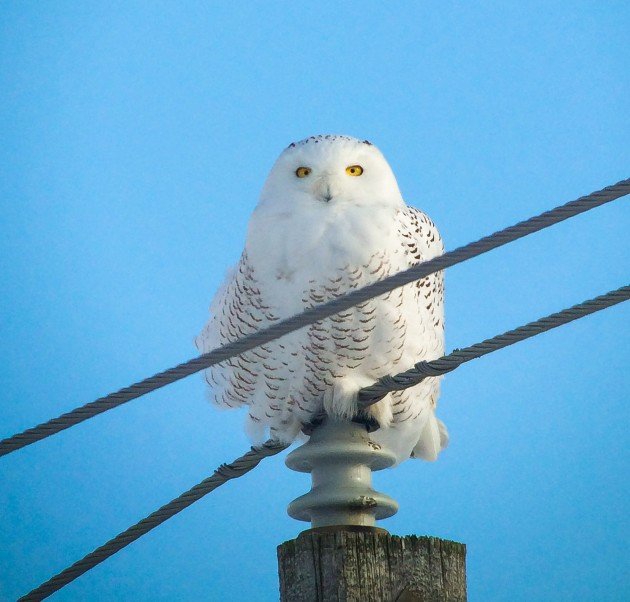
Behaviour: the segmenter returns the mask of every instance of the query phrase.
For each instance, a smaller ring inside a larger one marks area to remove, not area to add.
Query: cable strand
[[[593,313],[630,299],[630,286],[625,286],[618,289],[545,317],[504,333],[462,349],[458,349],[449,354],[435,360],[418,362],[413,368],[395,375],[388,375],[371,385],[360,390],[358,398],[359,408],[363,409],[377,402],[389,393],[413,387],[428,377],[440,376],[454,370],[462,364],[537,335]]]
[[[375,297],[477,256],[629,194],[630,190],[630,178],[617,183],[523,221],[415,266],[286,319],[278,321],[266,328],[164,371],[77,408],[58,417],[0,441],[0,456],[4,456],[160,388],[247,351]]]

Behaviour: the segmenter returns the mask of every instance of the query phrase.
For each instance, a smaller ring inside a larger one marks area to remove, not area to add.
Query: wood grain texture
[[[297,537],[278,546],[280,602],[461,602],[466,600],[465,545],[432,537],[406,536],[393,536],[380,528],[341,528],[309,529]]]

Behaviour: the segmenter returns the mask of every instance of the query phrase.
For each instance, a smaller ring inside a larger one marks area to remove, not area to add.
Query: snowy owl
[[[392,170],[379,150],[370,142],[340,135],[319,135],[291,144],[278,158],[267,179],[249,224],[245,248],[238,264],[230,271],[210,307],[211,318],[195,341],[202,354],[276,322],[443,253],[443,244],[434,223],[422,211],[405,205]],[[443,274],[436,273],[205,370],[211,400],[222,407],[248,406],[247,430],[256,441],[267,436],[289,444],[321,412],[347,420],[357,414],[357,392],[381,377],[411,368],[418,361],[435,359],[444,353]],[[399,462],[413,456],[433,461],[449,441],[446,427],[435,415],[440,379],[428,378],[415,387],[390,394],[369,408],[369,414],[380,426],[370,438],[394,451]]]

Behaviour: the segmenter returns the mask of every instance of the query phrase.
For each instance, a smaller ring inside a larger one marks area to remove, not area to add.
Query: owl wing
[[[257,292],[254,279],[246,256],[244,254],[237,265],[229,271],[222,285],[214,297],[210,309],[211,317],[195,341],[198,350],[202,353],[206,353],[227,343],[235,341],[256,331],[274,321],[274,316],[266,310]],[[248,402],[255,389],[260,376],[258,361],[254,361],[253,353],[249,352],[209,368],[204,373],[205,379],[212,389],[213,399],[218,405],[226,407],[236,407]],[[265,361],[263,356],[259,361]]]
[[[436,226],[430,218],[421,210],[407,206],[399,213],[399,230],[409,267],[427,261],[444,253],[444,244]],[[416,282],[418,307],[421,314],[426,314],[431,321],[437,338],[436,357],[441,356],[444,352],[444,271],[439,271]]]
[[[416,290],[417,310],[423,321],[423,339],[426,356],[418,359],[432,360],[444,355],[444,277],[443,270],[429,275],[415,283]],[[400,230],[406,252],[407,262],[410,267],[421,262],[427,261],[444,253],[444,245],[436,226],[425,213],[412,207],[407,207],[402,211]],[[428,460],[436,460],[440,450],[448,446],[448,432],[445,425],[434,415],[439,393],[439,378],[428,378],[419,386],[429,395],[431,411],[412,453],[412,457],[418,457]]]
[[[289,335],[258,347],[204,370],[204,376],[209,388],[209,398],[220,407],[248,406],[247,430],[254,440],[259,441],[266,437],[266,427],[270,436],[287,442],[292,440],[301,426],[294,414],[291,402],[286,402],[298,359],[294,338]],[[195,341],[198,351],[204,353],[258,331],[279,320],[280,316],[266,302],[252,265],[244,252],[238,264],[228,273],[222,286],[215,296],[210,308],[211,317]]]

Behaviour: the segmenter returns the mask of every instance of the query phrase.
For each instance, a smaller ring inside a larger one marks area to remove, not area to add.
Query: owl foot
[[[370,415],[365,413],[364,411],[360,411],[359,413],[352,418],[352,422],[364,425],[369,433],[372,433],[380,428],[380,424],[374,417]]]
[[[325,391],[323,399],[324,407],[327,414],[331,416],[349,420],[353,418],[358,412],[357,397],[358,399],[358,387],[348,379],[343,379],[335,382],[332,388]]]
[[[345,378],[335,382],[332,388],[325,392],[323,401],[325,410],[328,415],[347,420],[359,421],[365,424],[370,432],[380,427],[388,427],[393,419],[390,399],[389,395],[378,402],[364,409],[360,410],[358,406],[358,392],[362,387],[372,383],[374,379],[364,378]]]
[[[326,417],[326,414],[323,412],[312,417],[310,421],[302,424],[301,429],[301,433],[307,436],[311,435],[314,429],[321,425]]]
[[[360,412],[352,418],[352,422],[364,425],[369,433],[371,433],[379,429],[380,425],[377,420],[363,412]],[[319,414],[309,422],[301,424],[301,432],[303,435],[310,436],[313,432],[313,430],[322,424],[326,416],[325,414]]]

